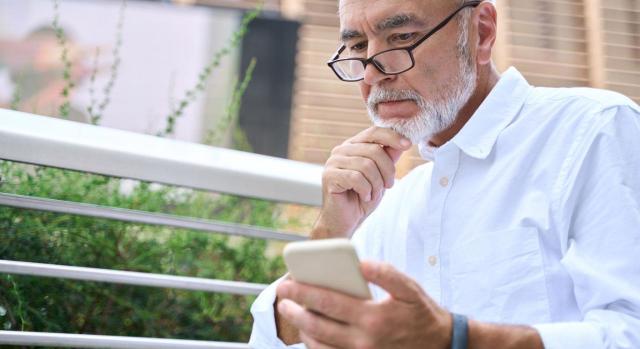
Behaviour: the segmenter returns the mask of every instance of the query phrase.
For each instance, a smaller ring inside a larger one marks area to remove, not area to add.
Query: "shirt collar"
[[[532,88],[516,68],[510,67],[501,77],[492,90],[472,116],[458,133],[450,140],[469,156],[479,159],[486,159],[491,152],[500,133],[510,124],[521,109]],[[426,160],[433,161],[436,149],[423,142],[418,147],[421,156]]]

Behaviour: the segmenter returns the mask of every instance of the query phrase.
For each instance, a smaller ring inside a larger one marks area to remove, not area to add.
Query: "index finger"
[[[354,143],[373,143],[399,150],[408,150],[412,145],[410,140],[404,137],[392,129],[373,126],[363,131],[350,139],[349,142]]]
[[[321,314],[334,320],[348,324],[355,323],[358,319],[357,314],[359,309],[362,309],[362,305],[365,300],[356,298],[339,292],[324,288],[300,283],[290,280],[285,280],[277,287],[277,293],[278,297],[292,300],[310,310]]]

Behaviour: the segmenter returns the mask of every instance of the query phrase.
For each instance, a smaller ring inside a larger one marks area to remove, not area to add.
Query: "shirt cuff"
[[[533,325],[540,335],[545,349],[588,349],[595,348],[600,349],[603,345],[603,337],[601,328],[594,324],[586,322],[563,322],[561,323],[553,323]]]
[[[286,277],[286,275],[274,282],[262,291],[251,307],[251,313],[254,319],[252,331],[249,343],[250,347],[256,349],[281,349],[285,348],[300,349],[304,349],[305,345],[301,343],[288,346],[278,338],[276,327],[274,309],[274,305],[276,298],[276,288]]]

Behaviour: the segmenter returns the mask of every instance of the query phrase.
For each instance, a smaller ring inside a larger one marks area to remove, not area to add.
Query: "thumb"
[[[370,282],[379,286],[386,291],[395,299],[407,302],[412,302],[420,299],[423,292],[420,286],[414,280],[397,270],[391,264],[371,261],[363,261],[361,264],[361,270],[365,279]]]

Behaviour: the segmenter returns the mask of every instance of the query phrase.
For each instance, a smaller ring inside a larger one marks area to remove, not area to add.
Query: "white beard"
[[[376,88],[372,90],[367,102],[367,108],[371,119],[375,126],[392,129],[410,140],[415,144],[425,141],[434,135],[452,126],[462,108],[466,104],[476,88],[476,67],[468,51],[465,32],[464,37],[459,40],[459,68],[457,76],[450,80],[450,84],[439,89],[441,93],[428,102],[414,90],[393,90],[381,88]],[[380,117],[377,111],[378,103],[388,101],[396,101],[399,100],[412,100],[417,104],[419,111],[415,116],[404,119],[396,119],[386,120]]]

